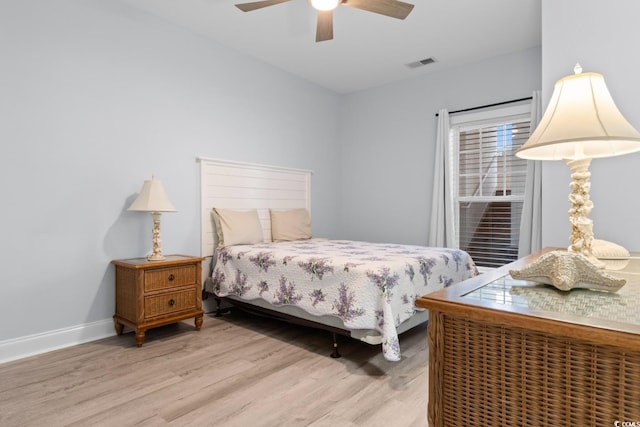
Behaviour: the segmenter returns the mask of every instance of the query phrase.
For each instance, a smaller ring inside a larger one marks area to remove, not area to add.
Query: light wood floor
[[[202,331],[195,331],[192,320],[149,330],[143,347],[137,348],[131,333],[0,365],[0,422],[1,426],[226,426],[352,426],[423,427],[427,425],[426,416],[428,371],[427,361],[426,326],[419,326],[401,336],[402,362],[386,362],[378,347],[340,336],[341,359],[330,359],[331,337],[329,333],[237,312],[219,318],[205,315]]]

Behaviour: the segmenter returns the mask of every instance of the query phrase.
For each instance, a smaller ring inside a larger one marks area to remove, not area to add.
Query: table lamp
[[[605,264],[594,255],[593,221],[587,217],[594,206],[589,196],[590,186],[590,177],[589,166],[593,158],[616,156],[640,151],[640,133],[631,126],[617,108],[608,90],[602,75],[597,73],[582,73],[582,69],[578,63],[574,69],[575,74],[567,76],[557,81],[548,106],[540,122],[528,140],[516,153],[519,158],[538,160],[564,160],[571,170],[569,221],[571,225],[570,245],[566,253],[583,254],[595,268],[603,268]],[[579,261],[572,261],[568,264],[566,259],[562,260],[565,270],[590,268],[590,266],[577,267]],[[605,241],[598,241],[600,245],[619,246]],[[558,264],[545,266],[558,270]],[[567,256],[555,254],[556,260]]]
[[[152,180],[145,180],[142,188],[138,196],[127,210],[130,211],[136,211],[151,212],[153,219],[152,244],[153,246],[152,254],[146,257],[150,261],[157,261],[166,259],[162,254],[160,231],[160,220],[161,212],[175,212],[177,211],[169,199],[161,182],[152,176]]]

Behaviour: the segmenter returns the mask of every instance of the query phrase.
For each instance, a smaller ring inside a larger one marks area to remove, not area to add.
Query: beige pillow
[[[263,234],[257,211],[253,210],[242,211],[214,208],[214,221],[218,231],[219,246],[227,246],[243,244],[254,244],[263,242]]]
[[[213,208],[212,211],[212,217],[214,224],[215,231],[217,239],[217,246],[219,247],[224,246],[224,237],[222,231],[220,220],[218,213],[217,213],[215,208]]]
[[[272,239],[274,242],[283,241],[287,241],[309,239],[312,237],[311,228],[311,220],[307,209],[301,208],[302,209],[282,210],[270,210]]]

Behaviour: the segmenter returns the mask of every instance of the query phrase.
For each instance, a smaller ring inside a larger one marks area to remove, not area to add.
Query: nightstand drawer
[[[149,318],[168,314],[184,310],[192,309],[196,307],[196,290],[194,288],[182,291],[175,292],[149,297],[145,297],[144,302],[145,309],[144,307],[145,318]]]
[[[147,270],[144,274],[144,288],[145,292],[186,285],[196,283],[196,266],[192,265],[188,265],[186,266],[182,266],[159,269]]]

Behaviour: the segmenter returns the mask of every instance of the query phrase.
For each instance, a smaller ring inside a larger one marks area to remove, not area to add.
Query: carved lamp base
[[[165,258],[162,253],[161,241],[160,234],[160,220],[161,212],[152,212],[153,222],[152,239],[153,249],[152,254],[147,256],[147,260],[152,261],[157,261],[164,260]]]

